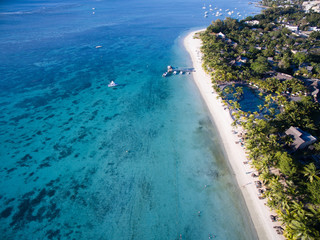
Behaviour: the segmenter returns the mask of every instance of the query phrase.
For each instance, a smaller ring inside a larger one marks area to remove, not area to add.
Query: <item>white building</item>
[[[286,25],[283,26],[287,28],[291,31],[294,32],[298,32],[299,28],[300,27],[296,26],[286,24]]]
[[[320,28],[316,27],[309,27],[309,31],[320,31]]]
[[[217,35],[218,37],[225,38],[225,35],[221,32],[220,31]]]
[[[320,13],[320,0],[315,0],[317,1],[307,1],[303,2],[302,6],[303,8],[306,12],[310,12],[310,10],[312,10],[316,12]]]
[[[245,23],[252,26],[260,24],[259,23],[259,21],[257,20],[253,20],[249,21],[246,21]]]

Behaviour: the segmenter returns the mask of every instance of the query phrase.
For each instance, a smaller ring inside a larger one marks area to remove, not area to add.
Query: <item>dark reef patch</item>
[[[33,221],[41,222],[45,219],[51,220],[55,218],[59,215],[60,211],[57,207],[56,203],[52,199],[49,203],[48,198],[54,197],[55,191],[54,189],[48,190],[45,188],[39,190],[37,195],[33,199],[32,197],[35,192],[33,191],[27,193],[21,198],[20,203],[16,212],[13,216],[10,225],[16,228],[20,228],[27,224],[28,222]],[[7,209],[2,212],[5,216],[10,216],[12,209]]]
[[[54,114],[50,114],[50,115],[43,119],[43,120],[47,120],[54,117],[56,115]]]
[[[18,122],[23,119],[27,118],[31,115],[26,113],[24,114],[22,114],[18,116],[11,118],[10,121]]]
[[[36,168],[38,169],[47,168],[45,167],[50,167],[52,162],[56,161],[56,159],[54,157],[50,156],[47,157],[41,161],[41,164]]]
[[[60,239],[60,230],[58,229],[56,230],[48,230],[46,233],[46,237],[47,235],[48,239]]]
[[[2,218],[6,218],[10,216],[13,209],[13,207],[9,207],[7,208],[1,212],[0,217]]]
[[[88,119],[90,120],[94,120],[94,119],[97,115],[98,114],[98,110],[94,110],[96,111],[92,112],[92,116]]]
[[[72,147],[70,147],[66,145],[58,144],[59,143],[55,144],[53,148],[55,148],[53,149],[59,152],[59,159],[62,159],[67,157],[72,154],[73,150]]]
[[[13,168],[9,169],[6,171],[8,174],[16,170],[18,168]]]
[[[119,114],[115,114],[109,117],[108,116],[104,118],[105,123],[106,122],[113,119],[114,118],[118,116],[119,116]]]
[[[33,159],[31,155],[30,154],[26,154],[26,155],[22,157],[18,162],[17,160],[17,164],[21,167],[28,167],[31,162],[32,158]]]

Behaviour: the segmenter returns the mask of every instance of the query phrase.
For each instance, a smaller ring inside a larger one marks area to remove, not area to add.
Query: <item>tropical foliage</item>
[[[284,235],[287,239],[320,239],[320,176],[319,163],[314,160],[313,156],[320,156],[320,143],[316,142],[312,148],[294,151],[289,147],[294,140],[289,136],[285,135],[285,131],[291,126],[299,127],[320,139],[320,109],[319,104],[310,94],[307,78],[320,78],[320,55],[317,49],[320,47],[319,34],[312,32],[307,38],[294,34],[283,25],[288,24],[300,24],[300,28],[306,30],[310,27],[317,27],[320,23],[320,13],[306,13],[302,11],[298,1],[291,1],[290,7],[286,1],[263,0],[264,5],[271,6],[260,14],[241,21],[229,18],[214,21],[200,36],[202,40],[203,64],[204,69],[212,76],[213,88],[231,110],[234,121],[233,126],[241,126],[245,132],[244,140],[251,164],[258,170],[260,180],[265,184],[266,190],[264,195],[268,200],[268,206],[277,212],[280,220],[285,228]],[[251,113],[240,110],[241,100],[243,95],[242,83],[260,91],[260,95],[264,100],[258,111]],[[248,23],[254,20],[260,21],[254,27]],[[233,100],[228,100],[225,96],[233,93]],[[280,4],[287,4],[287,7],[275,7]],[[234,91],[222,86],[233,86]]]

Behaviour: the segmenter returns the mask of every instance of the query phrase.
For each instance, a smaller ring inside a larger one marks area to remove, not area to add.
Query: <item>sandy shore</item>
[[[217,127],[226,153],[231,166],[234,172],[237,181],[241,190],[251,217],[259,237],[259,239],[285,239],[284,237],[277,234],[273,226],[279,226],[279,223],[270,221],[270,215],[273,214],[265,204],[267,200],[260,200],[258,197],[258,191],[254,182],[259,179],[251,177],[251,173],[255,171],[248,164],[244,164],[244,162],[248,161],[245,151],[240,145],[234,142],[239,141],[238,134],[233,134],[233,129],[231,125],[232,119],[229,113],[222,104],[221,100],[217,98],[217,94],[213,92],[213,90],[210,76],[204,72],[202,68],[201,55],[200,50],[201,44],[201,40],[197,39],[192,39],[195,33],[202,30],[198,30],[187,35],[187,36],[184,40],[184,45],[192,58],[193,66],[196,70],[193,74],[194,81],[198,87],[203,98],[204,99],[211,114],[212,119]]]

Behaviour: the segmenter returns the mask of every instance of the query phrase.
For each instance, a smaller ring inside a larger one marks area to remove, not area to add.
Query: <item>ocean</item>
[[[0,3],[0,157],[0,239],[7,239],[160,239],[257,239],[257,235],[238,187],[226,158],[217,132],[191,75],[180,75],[163,78],[162,74],[169,65],[180,67],[191,67],[191,61],[182,44],[183,37],[192,30],[204,28],[217,18],[216,12],[224,13],[220,18],[228,16],[228,12],[234,11],[233,16],[241,19],[261,10],[243,0],[214,1],[184,0],[160,0],[156,1],[138,0],[83,0],[53,0],[5,0]],[[118,84],[117,88],[107,88],[110,80]],[[208,10],[208,18],[203,16]]]

